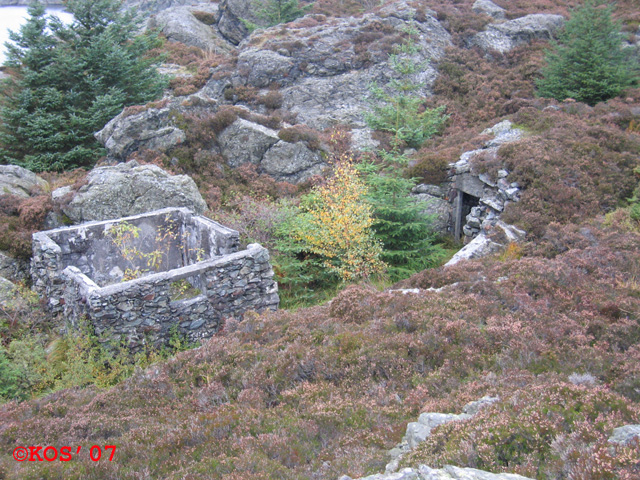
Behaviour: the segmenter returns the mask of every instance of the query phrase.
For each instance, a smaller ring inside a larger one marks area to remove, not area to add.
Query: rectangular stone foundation
[[[97,222],[36,233],[33,237],[34,253],[32,263],[32,274],[35,290],[48,299],[48,306],[54,312],[62,312],[73,327],[83,316],[90,320],[96,333],[102,341],[125,341],[135,351],[146,344],[158,345],[166,342],[175,331],[193,341],[214,335],[226,317],[240,317],[248,310],[277,309],[279,300],[267,250],[257,244],[250,244],[246,250],[238,251],[238,233],[203,217],[193,215],[186,209],[172,208],[111,221]],[[122,282],[121,273],[133,263],[123,258],[108,232],[111,227],[122,222],[135,226],[139,232],[137,248],[147,253],[163,247],[164,271],[146,272],[139,278]]]

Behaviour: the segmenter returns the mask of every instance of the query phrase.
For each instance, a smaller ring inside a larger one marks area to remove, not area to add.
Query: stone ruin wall
[[[47,298],[50,311],[63,313],[73,327],[81,317],[87,317],[102,341],[125,339],[131,349],[136,350],[147,344],[162,344],[176,331],[192,341],[212,336],[227,317],[240,317],[248,310],[277,309],[279,299],[267,250],[256,244],[249,245],[246,250],[238,251],[238,233],[205,218],[193,215],[186,209],[165,209],[141,215],[36,233],[33,238],[34,250],[32,269],[35,291]],[[167,240],[173,243],[167,250],[168,268],[164,271],[153,273],[128,281],[122,281],[123,259],[105,233],[111,225],[125,221],[140,228],[140,250],[151,251],[156,247],[157,231],[168,220],[180,227],[180,236]],[[189,290],[176,298],[175,287],[180,282],[188,282]]]

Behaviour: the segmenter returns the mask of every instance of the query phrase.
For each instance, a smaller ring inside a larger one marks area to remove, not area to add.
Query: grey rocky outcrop
[[[400,43],[408,26],[417,29],[415,54],[410,59],[424,66],[410,79],[421,86],[420,95],[428,95],[437,76],[436,61],[444,56],[446,47],[451,45],[451,36],[435,18],[436,13],[426,10],[420,12],[403,0],[387,5],[376,12],[349,18],[329,18],[319,15],[310,15],[284,25],[256,30],[249,36],[240,18],[252,19],[249,13],[255,13],[246,0],[227,0],[220,3],[218,8],[210,7],[218,24],[211,30],[215,36],[215,28],[233,43],[237,43],[237,63],[221,65],[212,70],[212,76],[205,86],[193,96],[208,104],[199,109],[205,115],[214,115],[220,106],[234,101],[227,95],[229,88],[249,87],[257,90],[257,96],[266,94],[276,84],[283,99],[282,110],[296,118],[288,123],[305,124],[320,131],[340,123],[354,128],[354,145],[376,147],[363,116],[369,108],[370,86],[374,81],[383,87],[398,76],[388,63],[394,44]],[[139,149],[166,151],[183,142],[186,137],[177,118],[190,112],[190,98],[179,97],[162,101],[163,107],[130,107],[110,122],[97,136],[112,158],[123,160]],[[204,7],[177,7],[173,5],[171,10],[159,13],[154,22],[166,19],[165,33],[171,34],[172,25],[193,24],[193,11]],[[297,152],[298,164],[317,163],[298,145]],[[307,173],[298,174],[299,167],[293,167],[279,178],[303,178]],[[262,106],[248,105],[250,109],[266,114]],[[175,39],[189,41],[177,31]],[[273,158],[269,157],[266,170],[270,170]],[[243,163],[234,156],[229,163]],[[276,150],[292,148],[281,144]],[[183,15],[190,18],[182,22]]]
[[[427,412],[420,415],[417,422],[410,422],[407,426],[405,435],[400,443],[388,452],[392,460],[386,465],[385,474],[392,474],[398,470],[399,464],[403,456],[429,437],[433,429],[440,425],[456,421],[463,421],[471,418],[481,410],[498,401],[499,397],[486,396],[476,401],[470,402],[464,406],[462,414],[448,414]]]
[[[454,421],[459,421],[471,418],[471,416],[466,414],[454,414],[432,413],[424,413],[419,416],[418,422],[410,422],[407,426],[405,437],[407,445],[409,449],[414,449],[418,444],[423,442],[430,434],[432,429],[440,425]]]
[[[238,71],[242,76],[246,78],[246,83],[254,87],[262,88],[267,87],[273,83],[288,78],[295,65],[291,59],[277,52],[255,48],[251,48],[239,54],[238,59]]]
[[[501,251],[507,243],[522,242],[526,236],[526,232],[512,225],[499,221],[492,226],[488,232],[484,231],[479,234],[452,257],[445,265],[445,267],[451,266],[456,264],[463,260],[469,260],[484,257]]]
[[[173,109],[168,107],[162,108],[149,108],[132,114],[130,110],[125,110],[106,124],[104,128],[94,135],[105,147],[110,157],[122,160],[126,159],[131,153],[139,149],[145,149],[161,151],[165,151],[174,146],[184,142],[186,137],[184,132],[176,126],[172,117]]]
[[[217,141],[222,154],[230,166],[235,167],[249,163],[257,166],[259,172],[268,174],[277,180],[298,183],[322,172],[326,164],[319,152],[310,150],[303,142],[290,143],[280,140],[278,132],[255,123],[239,118],[223,131],[218,137]]]
[[[629,445],[633,442],[640,442],[640,425],[626,425],[621,427],[615,428],[612,435],[608,440],[609,443],[625,446]]]
[[[215,21],[219,17],[217,4],[207,4],[194,7],[190,6],[178,6],[165,9],[152,16],[147,23],[148,28],[157,29],[165,35],[168,40],[179,42],[190,46],[194,46],[209,52],[229,52],[231,48],[228,43],[221,38],[215,26]],[[205,12],[211,14],[214,20],[213,26],[199,20],[193,12]]]
[[[493,18],[498,20],[505,19],[505,9],[497,5],[490,0],[476,0],[471,8],[473,12],[481,14],[485,14]]]
[[[392,458],[391,462],[387,465],[385,473],[370,475],[355,480],[532,480],[527,477],[506,473],[497,474],[470,468],[464,468],[447,465],[440,469],[433,469],[425,465],[420,465],[416,468],[405,468],[399,469],[399,463],[401,458],[429,436],[432,429],[443,424],[456,421],[463,421],[471,418],[481,410],[498,401],[499,397],[486,396],[476,401],[470,402],[463,408],[463,414],[422,413],[417,422],[408,423],[406,434],[402,442],[389,452]],[[353,480],[350,476],[344,475],[337,480]]]
[[[448,465],[440,469],[433,469],[425,465],[421,465],[417,468],[404,468],[398,472],[387,474],[379,474],[363,477],[356,480],[533,480],[528,477],[524,477],[516,474],[503,473],[497,474],[470,468],[464,468]],[[343,476],[338,480],[353,480],[347,476]]]
[[[291,143],[280,141],[267,151],[262,160],[261,165],[261,170],[265,173],[280,181],[286,181],[290,183],[298,183],[306,180],[315,175],[321,174],[326,165],[321,155],[317,152],[311,150],[302,142]]]
[[[248,163],[258,165],[267,151],[280,140],[276,131],[255,123],[240,118],[235,121],[218,135],[217,141],[221,151],[230,166],[235,167]]]
[[[28,198],[35,193],[44,193],[49,191],[49,184],[43,179],[38,176],[34,173],[22,167],[14,165],[0,165],[0,195],[13,195],[24,198]]]
[[[81,187],[74,195],[70,203],[63,207],[63,212],[75,223],[98,220],[114,219],[167,207],[185,207],[201,215],[207,207],[193,180],[184,174],[174,176],[154,165],[140,165],[135,160],[126,163],[113,166],[99,167],[92,170],[87,177],[87,184]]]
[[[537,39],[550,40],[564,25],[564,17],[559,15],[545,14],[532,14],[520,18],[500,23],[493,23],[488,25],[484,31],[480,32],[473,37],[472,43],[478,46],[487,52],[496,51],[501,53],[505,53],[516,47],[530,42]]]
[[[199,0],[124,0],[123,5],[124,9],[132,9],[141,15],[157,13],[166,9],[178,6],[193,6],[198,4],[203,5],[210,5],[206,0],[197,1]]]

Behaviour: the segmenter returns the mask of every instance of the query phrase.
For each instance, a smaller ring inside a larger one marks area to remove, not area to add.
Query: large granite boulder
[[[123,161],[133,152],[141,148],[153,150],[164,151],[185,141],[185,133],[174,124],[172,117],[172,108],[150,108],[134,113],[127,109],[107,123],[104,128],[94,135],[106,148],[109,156]]]
[[[274,51],[252,48],[242,52],[238,57],[238,70],[241,75],[245,76],[249,85],[260,88],[267,87],[271,84],[288,77],[291,71],[294,67],[292,60]]]
[[[186,207],[198,214],[202,214],[207,207],[193,180],[184,174],[174,176],[154,165],[140,165],[135,161],[122,164],[96,168],[90,172],[87,178],[88,183],[77,191],[68,205],[62,207],[64,213],[76,224],[89,221],[97,221],[120,218],[168,207]]]
[[[163,10],[151,17],[147,23],[147,28],[156,28],[165,35],[168,40],[173,41],[200,48],[204,50],[217,52],[230,50],[229,44],[219,36],[215,24],[218,17],[218,9],[216,4],[208,4],[194,7],[186,6],[173,7]],[[211,24],[203,22],[199,15],[202,13],[208,14],[212,20]]]
[[[298,183],[306,180],[315,175],[320,174],[326,165],[320,153],[312,150],[303,142],[290,143],[280,140],[277,131],[249,121],[239,118],[218,135],[217,142],[223,156],[231,167],[236,167],[249,163],[257,166],[259,172],[268,174],[277,180]]]
[[[302,142],[291,143],[280,141],[267,151],[263,158],[260,166],[261,171],[280,181],[286,181],[290,183],[298,183],[306,180],[315,175],[321,174],[326,165],[321,155],[317,152],[311,150]]]
[[[239,118],[219,134],[217,140],[219,146],[222,154],[225,158],[230,166],[235,167],[248,163],[259,165],[263,157],[270,147],[279,142],[278,132],[258,124]]]
[[[34,193],[41,192],[47,192],[49,189],[49,184],[43,179],[39,177],[34,173],[22,167],[14,165],[0,165],[0,195],[12,195],[24,198],[30,197]]]
[[[557,31],[563,27],[565,22],[564,17],[559,15],[545,14],[533,14],[501,23],[493,23],[487,26],[484,31],[480,32],[473,37],[472,43],[479,46],[487,52],[494,51],[505,53],[516,47],[530,42],[536,39],[548,40],[554,37]]]
[[[505,9],[497,5],[490,0],[476,0],[472,7],[472,12],[480,14],[484,14],[496,19],[500,20],[505,19]]]

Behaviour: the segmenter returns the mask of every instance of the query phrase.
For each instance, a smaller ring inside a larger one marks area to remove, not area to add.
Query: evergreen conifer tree
[[[587,0],[583,6],[575,10],[555,43],[555,49],[547,53],[547,65],[542,72],[543,78],[537,81],[538,92],[539,96],[555,98],[560,101],[569,98],[592,105],[618,95],[637,80],[637,66],[633,62],[629,49],[622,48],[622,37],[620,25],[612,19],[612,6],[603,5],[602,0]]]
[[[0,162],[20,164],[33,170],[60,170],[92,165],[104,152],[93,135],[126,106],[148,102],[162,94],[165,82],[153,66],[154,60],[142,56],[159,43],[154,35],[135,36],[138,24],[133,13],[120,11],[121,3],[108,0],[68,0],[65,5],[68,11],[74,15],[74,22],[67,27],[54,17],[46,18],[44,7],[40,2],[33,2],[28,8],[29,19],[19,32],[10,34],[11,43],[7,43],[8,53],[6,63],[10,76],[0,84],[0,115],[2,122],[0,129]]]
[[[384,245],[380,257],[388,266],[387,273],[392,281],[400,280],[426,268],[432,267],[440,261],[445,252],[435,241],[435,235],[431,227],[432,219],[423,212],[423,206],[409,195],[415,182],[398,174],[406,164],[407,160],[402,154],[380,152],[387,167],[382,167],[368,163],[362,163],[361,168],[366,174],[366,179],[369,190],[367,198],[372,207],[374,220],[372,226],[375,236]]]
[[[259,9],[257,15],[265,20],[269,26],[274,26],[283,23],[290,22],[306,14],[313,6],[313,4],[309,4],[302,6],[300,5],[298,0],[268,0],[264,6]]]

